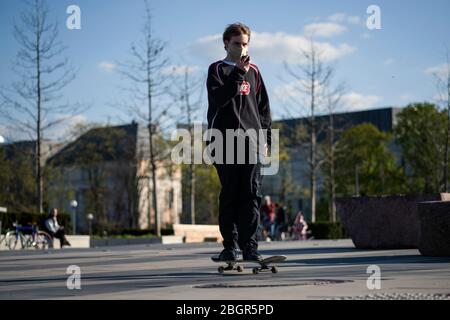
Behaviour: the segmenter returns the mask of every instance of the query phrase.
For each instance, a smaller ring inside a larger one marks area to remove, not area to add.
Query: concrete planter
[[[418,203],[426,201],[450,201],[450,193],[439,193],[441,194],[417,195],[402,195],[371,197],[338,198],[336,201],[336,207],[337,213],[348,234],[349,234],[356,248],[367,249],[389,249],[418,248],[420,229],[418,209]]]
[[[90,246],[90,242],[91,240],[89,235],[67,235],[67,240],[71,243],[71,247],[69,248],[89,248]],[[59,239],[54,239],[54,246],[55,250],[60,248],[60,243]]]
[[[445,256],[450,257],[450,202],[446,201],[435,201],[431,202],[420,202],[418,207],[419,211],[420,231],[419,240],[419,250],[422,255],[427,256]]]
[[[176,236],[161,236],[163,237],[143,238],[114,238],[92,239],[91,242],[91,247],[115,246],[131,245],[148,244],[168,244],[183,243],[183,238]]]
[[[90,248],[90,242],[93,240],[87,235],[67,235],[67,240],[71,243],[71,247],[64,247],[67,248]],[[59,239],[54,239],[53,245],[53,249],[60,249],[60,243]],[[6,246],[4,240],[0,245],[0,250],[9,250]],[[27,249],[31,250],[37,250],[35,249],[31,247]],[[17,246],[20,247],[20,245]],[[20,250],[22,249],[17,249]]]
[[[174,234],[177,236],[181,236],[184,240],[185,243],[190,243],[213,242],[217,242],[221,243],[223,240],[218,225],[202,225],[194,224],[196,225],[188,224],[173,224]]]

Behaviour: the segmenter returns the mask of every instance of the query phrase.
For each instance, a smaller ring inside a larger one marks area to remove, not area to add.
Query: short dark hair
[[[234,36],[238,36],[243,34],[248,35],[249,41],[251,36],[251,31],[249,27],[242,23],[238,22],[237,23],[229,24],[226,28],[223,34],[223,42],[228,41]]]

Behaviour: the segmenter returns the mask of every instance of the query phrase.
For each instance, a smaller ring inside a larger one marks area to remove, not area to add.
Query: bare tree
[[[88,108],[63,102],[61,92],[74,78],[75,74],[68,64],[68,59],[62,55],[66,48],[58,39],[58,26],[56,22],[50,21],[49,10],[44,0],[27,1],[27,10],[21,13],[19,23],[14,24],[14,36],[20,46],[17,55],[17,60],[14,65],[14,71],[18,78],[10,87],[1,89],[0,94],[4,108],[3,115],[7,121],[14,125],[16,131],[26,135],[31,139],[36,141],[35,160],[35,174],[38,212],[43,212],[43,168],[45,160],[42,145],[47,130],[62,123]]]
[[[163,148],[159,148],[157,140],[161,135],[167,122],[175,117],[169,113],[169,106],[161,101],[162,99],[157,102],[155,98],[160,97],[167,93],[169,86],[168,81],[173,75],[167,70],[169,61],[165,56],[166,43],[154,37],[154,33],[152,29],[152,14],[147,2],[145,0],[145,9],[144,24],[142,28],[142,41],[137,45],[131,44],[131,54],[133,59],[131,62],[119,63],[119,71],[131,84],[127,90],[131,91],[133,104],[128,106],[129,110],[142,121],[146,123],[148,129],[149,153],[149,172],[151,173],[152,193],[152,204],[155,220],[155,227],[157,236],[161,236],[161,224],[157,201],[158,190],[157,185],[157,163],[167,157],[171,153]],[[142,106],[146,106],[146,110],[142,111]],[[151,213],[149,208],[149,222]]]
[[[317,175],[320,165],[317,149],[317,133],[316,114],[317,110],[320,105],[324,87],[326,87],[333,72],[332,68],[324,64],[321,57],[322,52],[320,52],[311,38],[309,48],[305,50],[300,50],[302,59],[295,70],[285,62],[285,67],[288,73],[293,79],[297,81],[295,89],[307,97],[309,106],[308,127],[307,133],[309,138],[309,159],[308,159],[310,175],[311,221],[316,222],[316,207]]]
[[[335,174],[336,158],[336,150],[338,143],[336,137],[337,130],[336,127],[336,111],[338,107],[344,91],[343,84],[341,84],[335,89],[331,91],[329,87],[325,88],[326,107],[328,112],[327,142],[324,145],[323,151],[324,157],[324,162],[327,168],[325,174],[327,187],[329,194],[329,216],[332,223],[337,221],[335,204],[336,194],[336,178]]]
[[[174,100],[178,105],[181,112],[179,119],[179,121],[185,124],[190,132],[191,140],[191,150],[194,150],[194,122],[199,116],[198,112],[202,106],[202,100],[204,89],[205,76],[201,77],[189,77],[191,71],[188,66],[183,66],[181,69],[183,77],[183,81],[178,82],[182,85],[177,85],[178,81],[174,82],[175,87],[171,94]],[[189,184],[188,183],[190,202],[190,214],[191,224],[196,224],[195,203],[195,198],[196,192],[195,185],[196,181],[195,166],[194,161],[191,161],[188,172]],[[197,98],[193,97],[196,93],[200,93]]]

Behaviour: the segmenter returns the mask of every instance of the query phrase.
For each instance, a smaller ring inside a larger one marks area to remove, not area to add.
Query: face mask
[[[245,56],[248,54],[248,50],[247,48],[243,48],[233,47],[234,48],[229,48],[228,51],[232,58],[237,59],[242,58],[240,57]]]

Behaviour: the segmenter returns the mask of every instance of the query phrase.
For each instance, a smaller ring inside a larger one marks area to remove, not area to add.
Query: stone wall
[[[450,193],[442,193],[440,194],[418,195],[402,195],[371,197],[362,197],[340,198],[336,199],[336,207],[337,213],[347,232],[350,236],[356,248],[369,249],[387,249],[418,248],[419,242],[419,233],[420,227],[419,223],[418,204],[425,201],[450,201]]]
[[[425,202],[419,203],[418,209],[419,213],[420,230],[419,235],[419,250],[422,255],[427,256],[450,256],[450,202],[446,201],[433,201],[431,202]]]

